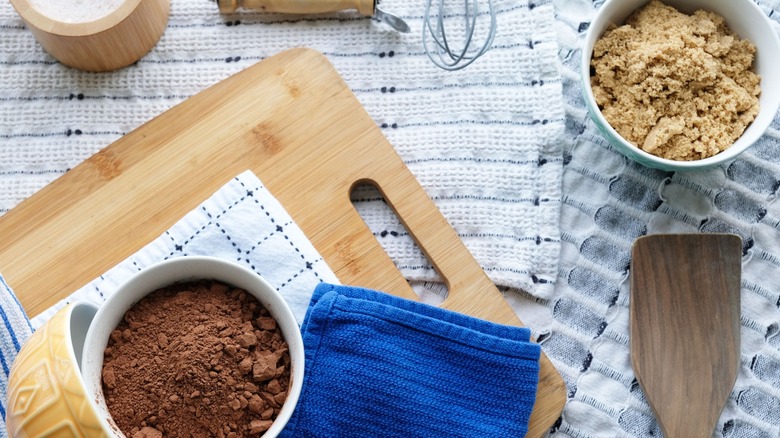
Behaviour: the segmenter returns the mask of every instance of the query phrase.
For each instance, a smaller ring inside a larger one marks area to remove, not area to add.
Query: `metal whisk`
[[[432,4],[434,0],[426,0],[422,35],[423,45],[426,53],[434,64],[443,69],[453,71],[461,69],[469,65],[486,52],[492,44],[496,31],[496,13],[494,9],[492,0],[487,0],[488,14],[490,22],[481,47],[472,46],[476,38],[482,36],[475,33],[478,19],[482,14],[484,18],[485,13],[480,14],[479,5],[481,0],[463,0],[464,4],[463,14],[453,14],[445,8],[445,0],[438,0],[436,13],[431,15]],[[451,37],[449,40],[445,28],[445,21],[455,20],[460,17],[464,19],[462,45],[459,49],[454,46]]]

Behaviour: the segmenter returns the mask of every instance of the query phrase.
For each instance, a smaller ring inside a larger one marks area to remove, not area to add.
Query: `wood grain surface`
[[[27,0],[9,0],[43,48],[51,55],[64,64],[82,70],[100,72],[115,70],[132,64],[150,51],[160,39],[167,26],[170,8],[170,0],[126,0],[116,9],[107,15],[94,21],[78,23],[64,22],[42,14]]]
[[[376,4],[375,0],[218,0],[217,3],[221,13],[227,14],[235,12],[239,8],[268,12],[274,12],[292,14],[315,14],[354,9],[364,16],[373,16],[375,12],[375,8]]]
[[[30,316],[43,311],[152,241],[236,175],[250,168],[283,205],[343,283],[378,289],[411,299],[416,296],[353,207],[349,195],[355,185],[365,183],[376,185],[445,281],[450,293],[442,307],[505,324],[522,324],[392,147],[324,56],[308,49],[296,49],[271,57],[190,98],[97,153],[0,218],[0,268]],[[548,358],[542,355],[538,395],[527,436],[543,436],[560,415],[565,401],[565,385]]]
[[[739,364],[740,320],[741,240],[738,236],[723,234],[692,234],[688,235],[652,235],[637,239],[633,248],[631,271],[630,327],[632,364],[638,380],[667,438],[710,438],[735,382]]]

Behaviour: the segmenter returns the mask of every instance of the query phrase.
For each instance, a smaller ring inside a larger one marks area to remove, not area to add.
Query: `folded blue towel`
[[[0,376],[0,414],[2,418],[3,424],[0,428],[0,438],[7,437],[5,423],[8,379],[13,362],[21,347],[33,331],[26,314],[13,292],[0,274],[0,318],[2,318],[2,326],[0,326],[0,363],[3,372]]]
[[[303,389],[295,412],[281,437],[456,436],[497,437],[503,436],[520,437],[525,435],[538,384],[540,346],[529,341],[530,331],[525,328],[500,325],[424,304],[361,288],[321,284],[315,290],[302,327],[306,358]]]

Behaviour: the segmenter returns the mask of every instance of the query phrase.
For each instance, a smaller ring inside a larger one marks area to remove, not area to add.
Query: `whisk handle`
[[[218,0],[219,11],[224,14],[232,13],[239,8],[268,12],[296,14],[311,14],[333,12],[352,9],[357,10],[361,15],[368,16],[373,16],[375,8],[375,0]]]

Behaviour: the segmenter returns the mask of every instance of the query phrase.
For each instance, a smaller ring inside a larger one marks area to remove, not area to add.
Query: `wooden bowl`
[[[170,7],[170,0],[126,0],[109,14],[95,20],[86,22],[65,22],[45,15],[39,11],[27,0],[11,0],[12,4],[39,42],[47,52],[63,64],[82,70],[97,72],[115,70],[129,65],[135,62],[151,50],[161,37],[167,25]]]

